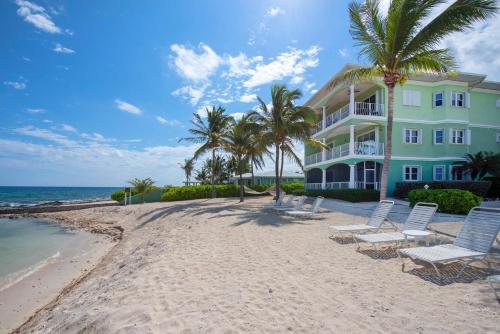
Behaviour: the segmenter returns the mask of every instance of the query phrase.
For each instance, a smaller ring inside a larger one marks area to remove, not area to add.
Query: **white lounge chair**
[[[301,210],[305,201],[307,198],[307,196],[302,195],[293,207],[287,207],[289,208],[283,207],[278,207],[274,208],[274,210],[279,211],[288,211],[297,210]]]
[[[272,208],[273,209],[289,209],[293,208],[294,204],[293,205],[293,200],[294,200],[296,196],[293,194],[291,195],[289,195],[286,201],[282,203],[282,205],[281,206]]]
[[[398,250],[398,254],[402,262],[402,269],[404,272],[404,260],[400,255],[404,255],[413,260],[419,260],[430,263],[434,268],[440,278],[441,274],[437,268],[435,263],[444,263],[465,260],[467,260],[455,278],[458,278],[469,264],[473,262],[484,262],[489,265],[485,260],[490,251],[492,245],[500,230],[500,209],[476,207],[471,209],[465,220],[465,221],[453,244],[438,245],[430,247],[422,247],[403,249]]]
[[[279,207],[282,205],[285,195],[285,193],[283,192],[281,192],[277,200],[278,201],[274,201],[273,199],[273,203],[266,205],[263,206],[263,209],[270,209],[274,208]]]
[[[331,238],[338,234],[342,237],[344,233],[350,233],[354,237],[354,233],[377,232],[382,226],[386,221],[396,230],[397,230],[396,226],[389,220],[387,216],[394,205],[394,201],[385,200],[381,200],[373,212],[371,216],[366,224],[360,224],[344,225],[340,226],[330,225],[329,228],[331,232]]]
[[[286,211],[286,215],[287,214],[295,216],[312,216],[316,213],[319,208],[319,207],[324,199],[323,197],[317,197],[309,210],[296,210]]]
[[[434,233],[425,231],[428,225],[431,221],[438,207],[438,205],[434,203],[424,203],[420,202],[415,205],[407,219],[401,232],[392,232],[368,234],[358,234],[354,235],[354,239],[360,249],[359,241],[371,243],[374,248],[376,248],[378,244],[391,243],[399,243],[403,241],[416,239],[412,236],[406,235],[405,232],[423,232],[422,234],[429,236],[434,235]]]

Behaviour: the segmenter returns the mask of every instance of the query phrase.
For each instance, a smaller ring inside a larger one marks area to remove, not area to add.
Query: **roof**
[[[500,91],[500,82],[486,81],[486,75],[462,72],[457,72],[453,73],[440,75],[434,75],[428,74],[410,77],[409,79],[415,81],[428,82],[433,83],[443,81],[453,81],[465,83],[470,87]],[[327,81],[305,104],[312,107],[333,91],[335,86],[331,83],[346,71],[354,68],[363,67],[362,65],[354,64],[346,64]]]
[[[285,178],[304,178],[304,173],[300,172],[283,171],[283,173],[282,177]],[[254,177],[270,177],[274,178],[275,176],[275,171],[271,170],[273,171],[267,171],[254,173]],[[241,175],[244,178],[251,178],[251,173],[246,173]],[[236,178],[239,176],[236,176],[232,178]]]

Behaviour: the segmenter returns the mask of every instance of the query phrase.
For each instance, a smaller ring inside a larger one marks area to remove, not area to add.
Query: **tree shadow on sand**
[[[474,267],[470,266],[466,268],[462,274],[457,279],[456,277],[464,264],[460,262],[455,262],[453,263],[436,265],[441,274],[439,277],[433,267],[424,263],[418,263],[421,267],[414,268],[405,272],[418,277],[424,280],[440,286],[444,286],[456,283],[471,283],[478,280],[483,280],[493,274],[491,270],[484,268]]]
[[[383,260],[389,260],[391,259],[398,258],[398,256],[396,252],[396,248],[390,247],[385,247],[387,248],[372,249],[374,248],[365,249],[361,249],[357,250],[357,252],[368,256],[372,258],[372,259]]]

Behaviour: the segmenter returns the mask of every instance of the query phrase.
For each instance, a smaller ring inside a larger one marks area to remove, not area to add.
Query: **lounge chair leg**
[[[435,270],[437,274],[440,279],[442,278],[442,276],[436,265],[432,262],[429,262],[433,267]]]
[[[399,250],[396,250],[396,253],[401,262],[402,268],[401,266],[401,271],[404,272],[405,267],[405,263],[404,259],[401,255]]]
[[[353,238],[356,243],[358,252],[360,249],[361,248],[359,243],[356,237],[355,236],[354,234],[353,237]]]

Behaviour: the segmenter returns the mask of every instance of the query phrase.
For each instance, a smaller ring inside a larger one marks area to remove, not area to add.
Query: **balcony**
[[[313,129],[312,134],[314,135],[319,132],[325,129],[334,125],[340,121],[352,115],[359,116],[365,116],[382,117],[385,115],[384,110],[384,104],[376,103],[354,102],[353,107],[351,112],[350,104],[346,105],[334,112],[326,116],[325,120],[317,123],[316,127]]]
[[[325,151],[323,157],[323,152],[319,152],[305,157],[305,165],[310,165],[325,161],[333,160],[339,158],[351,155],[358,156],[379,156],[384,155],[385,144],[371,141],[367,141],[365,142],[354,142],[351,150],[350,143],[346,143]]]

